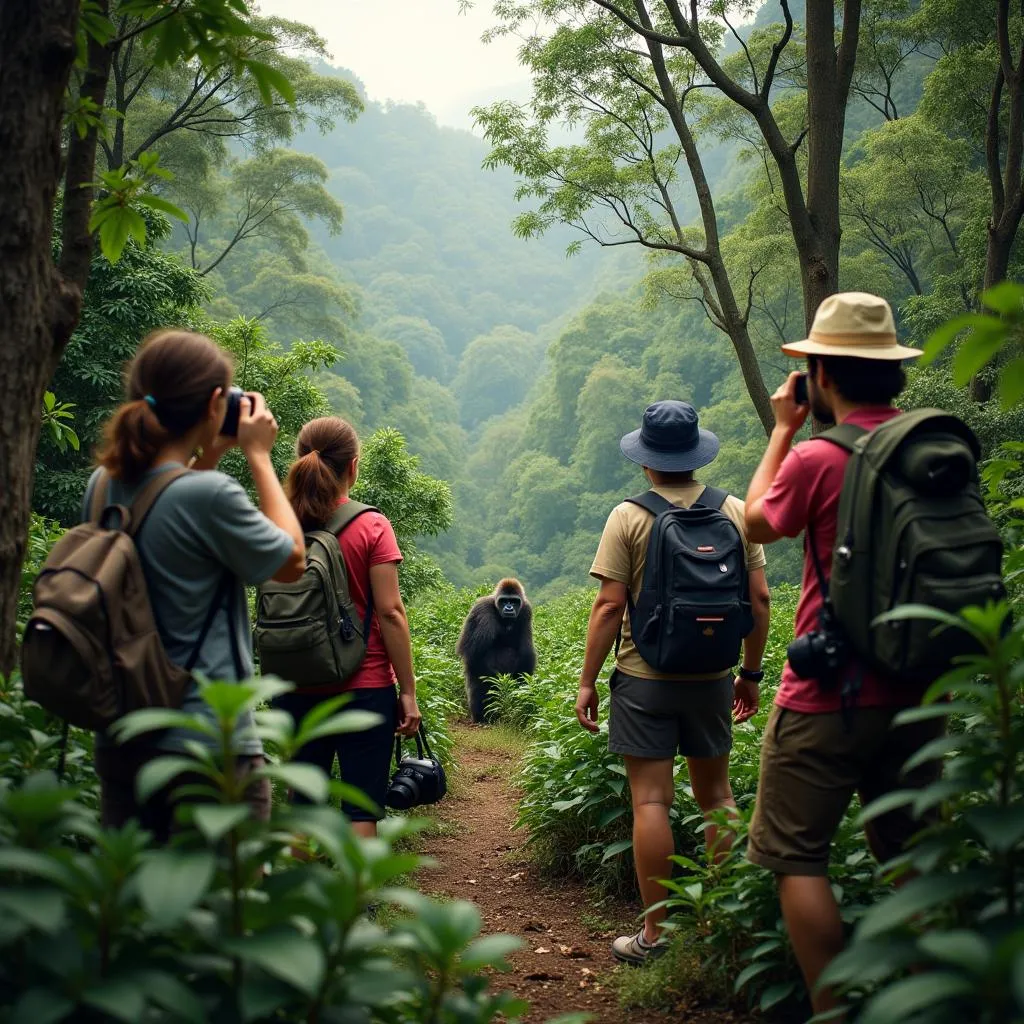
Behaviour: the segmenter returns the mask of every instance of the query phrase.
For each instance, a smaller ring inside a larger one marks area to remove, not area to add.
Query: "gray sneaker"
[[[642,965],[663,955],[668,947],[663,940],[653,944],[648,943],[644,938],[644,930],[642,926],[638,933],[634,935],[617,937],[612,944],[612,952],[614,957],[621,962],[637,965]]]

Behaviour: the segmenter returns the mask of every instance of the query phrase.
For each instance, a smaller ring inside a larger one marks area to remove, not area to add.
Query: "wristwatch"
[[[765,673],[763,669],[759,670],[752,670],[742,667],[740,667],[738,674],[741,678],[755,683],[759,683],[763,681]]]

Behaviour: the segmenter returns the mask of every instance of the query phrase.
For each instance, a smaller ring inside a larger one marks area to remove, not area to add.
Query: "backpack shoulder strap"
[[[106,505],[110,479],[108,472],[104,469],[100,471],[93,488],[89,506],[88,521],[98,523]]]
[[[858,439],[871,432],[863,427],[848,423],[843,423],[834,426],[820,434],[816,435],[812,439],[826,440],[852,454],[856,450]]]
[[[339,507],[325,525],[324,530],[337,536],[360,516],[368,512],[379,512],[376,507],[360,502],[349,500]]]
[[[699,504],[707,508],[720,511],[725,501],[729,496],[727,491],[709,486],[705,486],[703,490],[693,504]]]
[[[625,501],[643,508],[655,517],[664,512],[678,507],[651,489],[646,492],[626,499]]]
[[[185,467],[177,467],[160,472],[137,493],[130,506],[131,518],[128,532],[131,537],[136,537],[157,500],[174,481],[193,472]]]

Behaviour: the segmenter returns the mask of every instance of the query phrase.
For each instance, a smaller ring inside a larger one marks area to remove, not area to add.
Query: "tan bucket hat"
[[[893,314],[887,301],[870,293],[849,292],[830,295],[818,307],[808,339],[781,346],[783,353],[793,356],[817,355],[826,356],[844,356],[880,360],[902,360],[922,355],[922,350],[900,345],[897,338]]]

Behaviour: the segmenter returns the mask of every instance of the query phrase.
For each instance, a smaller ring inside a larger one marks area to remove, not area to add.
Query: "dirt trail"
[[[478,728],[457,727],[457,754],[462,781],[456,794],[442,805],[442,830],[424,842],[423,852],[436,860],[436,866],[422,871],[417,884],[432,895],[470,899],[481,908],[485,932],[502,932],[520,936],[526,945],[510,957],[513,973],[501,976],[498,984],[529,1001],[532,1009],[525,1019],[534,1024],[571,1011],[587,1011],[596,1024],[662,1024],[728,1024],[742,1019],[727,1011],[679,1008],[671,1014],[621,1009],[608,978],[615,966],[608,946],[618,930],[604,931],[612,922],[625,933],[633,924],[636,908],[603,904],[597,909],[583,886],[564,880],[553,882],[539,877],[524,854],[525,832],[512,829],[516,796],[510,780],[516,769],[516,756],[505,748],[488,749],[488,738]]]

